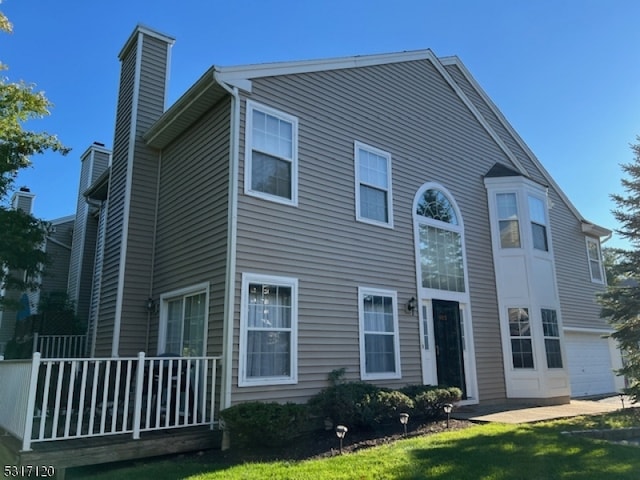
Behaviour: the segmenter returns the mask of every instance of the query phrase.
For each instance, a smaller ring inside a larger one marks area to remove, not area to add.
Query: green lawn
[[[70,470],[66,478],[119,479],[187,479],[194,480],[233,479],[305,479],[313,480],[333,479],[510,479],[617,479],[640,479],[640,448],[564,435],[561,431],[613,427],[640,426],[635,409],[628,409],[623,412],[529,425],[486,424],[474,426],[466,429],[406,439],[392,444],[325,459],[295,462],[250,463],[232,466],[215,463],[216,454],[206,454],[200,459],[189,458],[139,462],[133,466],[111,468],[100,473],[89,476]]]

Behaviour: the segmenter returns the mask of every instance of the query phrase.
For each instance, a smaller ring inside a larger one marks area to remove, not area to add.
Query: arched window
[[[425,288],[455,292],[465,292],[465,285],[462,234],[463,229],[460,217],[450,196],[441,187],[430,185],[422,190],[417,197],[415,211],[416,231],[418,244],[422,287]]]

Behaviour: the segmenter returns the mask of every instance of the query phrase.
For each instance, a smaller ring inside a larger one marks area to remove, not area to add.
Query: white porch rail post
[[[32,354],[38,351],[38,342],[39,336],[38,332],[35,332],[33,337],[33,341]]]
[[[39,371],[40,363],[40,352],[34,352],[32,359],[31,370],[29,387],[29,391],[27,399],[25,426],[22,445],[22,450],[27,451],[31,450],[31,440],[32,434],[34,413]]]
[[[133,419],[133,439],[140,439],[141,414],[142,410],[142,399],[144,378],[145,358],[144,352],[138,352],[138,362],[136,372],[135,393]]]

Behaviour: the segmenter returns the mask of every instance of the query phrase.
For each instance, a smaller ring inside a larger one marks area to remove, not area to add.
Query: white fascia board
[[[238,82],[264,77],[287,75],[354,68],[429,59],[436,62],[437,58],[430,49],[405,52],[345,57],[315,60],[280,62],[228,67],[218,67],[219,79],[234,85]]]
[[[453,65],[457,66],[466,78],[482,98],[517,143],[529,157],[552,187],[566,204],[578,220],[588,223],[569,199],[528,146],[506,119],[502,113],[478,83],[458,57],[454,56],[444,57],[440,59],[443,65]]]
[[[469,109],[476,118],[500,148],[507,156],[515,167],[524,175],[528,177],[529,175],[526,169],[490,125],[470,99],[469,99],[446,69],[445,66],[452,64],[458,65],[475,89],[486,99],[488,98],[464,66],[457,56],[444,57],[439,58],[436,66],[443,77],[445,78],[452,88],[465,103]],[[496,106],[489,101],[489,105],[492,109]],[[502,121],[504,118],[501,114],[498,118]]]

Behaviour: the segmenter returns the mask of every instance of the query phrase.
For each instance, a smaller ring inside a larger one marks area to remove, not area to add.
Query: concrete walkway
[[[619,395],[615,395],[606,398],[590,400],[583,399],[573,400],[568,404],[560,405],[505,409],[509,407],[470,407],[468,411],[464,407],[452,414],[452,418],[465,419],[476,422],[494,422],[515,424],[520,423],[528,423],[554,419],[585,415],[601,414],[615,411],[622,408],[622,402]],[[633,408],[640,405],[633,405],[629,398],[624,396],[624,408]]]

